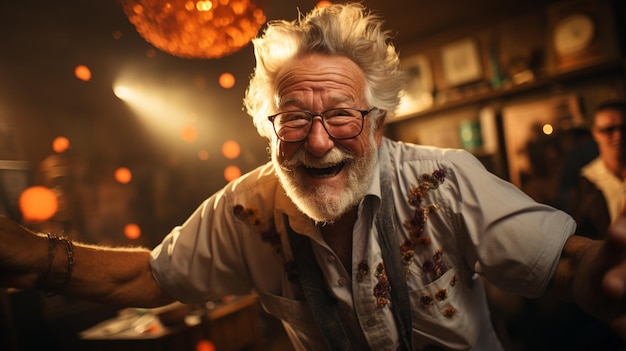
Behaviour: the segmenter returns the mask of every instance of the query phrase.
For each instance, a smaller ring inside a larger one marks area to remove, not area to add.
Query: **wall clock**
[[[593,44],[596,32],[595,24],[591,16],[583,13],[573,13],[564,17],[555,25],[553,34],[554,48],[558,55],[569,57],[576,56],[584,53]]]
[[[611,62],[619,65],[620,55],[614,18],[614,9],[611,0],[570,0],[566,1],[559,1],[547,7],[548,31],[546,37],[546,70],[548,74],[557,74]]]

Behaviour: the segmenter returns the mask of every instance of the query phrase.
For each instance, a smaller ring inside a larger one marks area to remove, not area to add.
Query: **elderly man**
[[[619,225],[604,242],[574,236],[575,222],[565,213],[535,202],[508,183],[491,174],[469,153],[393,142],[383,137],[383,120],[395,113],[403,83],[403,73],[398,70],[399,60],[380,19],[357,3],[320,8],[294,22],[274,21],[254,43],[257,65],[244,102],[260,133],[269,139],[272,161],[236,180],[205,201],[181,226],[174,228],[154,250],[105,248],[72,243],[66,239],[32,233],[6,219],[0,220],[0,240],[5,243],[0,249],[1,285],[47,290],[112,304],[131,306],[157,306],[177,300],[195,305],[227,294],[257,293],[264,308],[281,320],[296,350],[377,350],[502,349],[491,324],[480,275],[502,289],[527,296],[539,296],[548,290],[566,299],[574,299],[592,313],[620,328],[624,323],[626,224]]]

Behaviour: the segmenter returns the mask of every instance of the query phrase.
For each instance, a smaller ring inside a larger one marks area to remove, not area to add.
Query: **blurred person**
[[[624,180],[626,176],[626,100],[613,100],[600,104],[594,113],[591,129],[592,136],[598,148],[599,155],[580,170],[578,181],[572,192],[572,197],[568,204],[568,211],[576,221],[578,225],[577,234],[600,239],[604,238],[611,224],[615,222],[624,208],[626,197],[626,184]]]
[[[234,181],[204,201],[184,223],[174,228],[153,251],[143,248],[112,248],[82,244],[51,234],[35,233],[3,217],[0,221],[0,286],[43,290],[50,295],[59,293],[117,306],[154,307],[177,301],[197,305],[228,295],[256,293],[266,311],[281,320],[296,350],[503,350],[492,325],[481,277],[503,290],[532,298],[549,293],[571,301],[626,334],[626,217],[601,241],[574,235],[576,224],[568,214],[534,201],[511,184],[488,172],[474,156],[463,150],[443,149],[391,141],[383,136],[384,120],[394,116],[405,80],[399,68],[399,58],[380,17],[358,4],[336,4],[314,10],[294,21],[271,21],[262,35],[253,41],[257,63],[243,102],[260,133],[270,141],[271,161]]]

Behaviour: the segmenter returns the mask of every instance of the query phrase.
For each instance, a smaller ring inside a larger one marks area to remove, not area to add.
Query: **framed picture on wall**
[[[502,117],[506,156],[510,181],[537,201],[548,204],[555,204],[563,162],[572,144],[570,139],[574,130],[583,125],[584,119],[579,102],[579,98],[575,95],[562,95],[536,101],[507,106],[502,109]]]
[[[484,75],[481,56],[477,41],[472,38],[466,38],[446,45],[441,48],[441,65],[443,78],[447,86],[451,88],[479,81],[483,79]]]
[[[424,110],[432,106],[433,102],[433,93],[434,87],[431,61],[427,54],[417,54],[402,60],[401,65],[402,69],[408,74],[408,81],[405,89],[403,93],[398,111],[399,116],[406,115]]]

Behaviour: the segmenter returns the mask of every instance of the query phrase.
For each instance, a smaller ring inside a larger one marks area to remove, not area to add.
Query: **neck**
[[[320,230],[325,241],[333,251],[339,258],[348,273],[351,274],[352,258],[352,246],[353,230],[357,217],[358,208],[355,207],[331,224],[327,224],[320,227]]]
[[[612,160],[604,159],[604,162],[608,170],[616,176],[621,179],[625,179],[626,177],[626,160],[622,160],[620,159],[616,160],[610,159]]]

